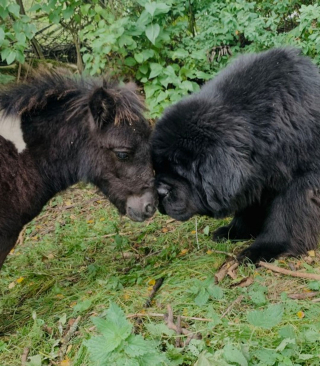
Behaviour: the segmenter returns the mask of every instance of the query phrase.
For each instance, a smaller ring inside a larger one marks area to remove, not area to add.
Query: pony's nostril
[[[145,207],[145,212],[149,214],[152,214],[154,212],[154,208],[151,204],[147,204]]]

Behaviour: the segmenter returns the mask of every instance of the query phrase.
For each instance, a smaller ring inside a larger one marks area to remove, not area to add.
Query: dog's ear
[[[202,187],[206,196],[209,205],[213,212],[217,213],[232,209],[232,203],[238,193],[240,193],[250,173],[250,169],[241,156],[237,155],[235,151],[219,148],[215,148],[214,151],[208,151],[205,157],[202,159],[198,169],[202,183]]]

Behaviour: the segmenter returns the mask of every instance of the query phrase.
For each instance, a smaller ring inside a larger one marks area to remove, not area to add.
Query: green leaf
[[[14,51],[9,51],[9,53],[7,57],[6,58],[7,64],[9,65],[15,60],[16,56],[16,52]]]
[[[42,364],[42,360],[40,355],[36,355],[34,356],[29,356],[29,362],[25,365],[30,366],[41,366]]]
[[[124,62],[124,64],[127,66],[131,66],[129,67],[134,66],[135,66],[137,62],[136,61],[133,57],[127,57]]]
[[[8,7],[9,12],[14,15],[18,18],[19,18],[20,14],[20,6],[17,4],[10,4]]]
[[[173,52],[172,57],[173,60],[178,59],[183,59],[189,56],[189,52],[183,49],[178,49]]]
[[[1,7],[0,5],[0,16],[3,20],[7,18],[9,14],[9,13],[6,7]]]
[[[84,342],[85,345],[88,349],[89,354],[91,359],[96,362],[100,364],[98,365],[102,365],[105,364],[106,366],[110,356],[110,350],[109,352],[110,347],[112,350],[112,345],[110,345],[109,340],[107,341],[105,337],[101,336],[96,336]]]
[[[207,302],[209,298],[209,294],[204,287],[202,287],[199,292],[195,299],[195,301],[196,305],[201,306],[207,303]]]
[[[223,366],[222,363],[221,363],[215,359],[214,355],[206,351],[203,351],[199,356],[198,360],[197,361],[194,366],[221,366],[219,365]]]
[[[50,13],[48,17],[50,21],[51,22],[55,24],[59,24],[60,20],[60,16],[58,12],[59,11],[55,11],[51,13]]]
[[[210,228],[208,225],[203,229],[203,233],[207,236],[208,236],[210,232]]]
[[[72,7],[68,7],[62,11],[63,18],[66,20],[70,18],[74,13],[74,9]]]
[[[267,300],[265,294],[267,291],[267,287],[263,286],[260,285],[262,284],[257,283],[250,287],[249,292],[249,296],[254,304],[258,305],[259,306],[266,304]]]
[[[151,324],[146,324],[146,327],[148,331],[153,337],[160,338],[163,334],[166,335],[171,336],[175,335],[175,332],[167,327],[166,325],[161,323],[159,324],[149,323]]]
[[[283,313],[283,306],[280,304],[273,304],[275,305],[270,305],[264,310],[260,310],[252,311],[247,314],[247,318],[249,323],[255,326],[260,327],[267,329],[270,329],[280,323]]]
[[[154,342],[145,340],[141,335],[136,335],[132,334],[127,338],[126,342],[125,353],[131,357],[135,357],[144,355],[148,353],[154,353],[155,349],[155,344]]]
[[[21,50],[17,50],[16,53],[16,60],[20,63],[24,63],[25,59],[24,54]]]
[[[156,91],[161,89],[161,86],[159,85],[148,84],[150,85],[145,85],[144,88],[145,94],[147,99],[153,96]]]
[[[143,54],[141,53],[136,53],[138,54],[134,54],[134,57],[137,62],[141,64],[144,60]]]
[[[226,345],[224,348],[224,356],[227,361],[235,363],[241,366],[248,366],[248,364],[247,360],[244,356],[243,353],[232,345]]]
[[[155,12],[157,8],[157,3],[155,2],[149,2],[151,3],[146,3],[145,6],[146,11],[153,17]]]
[[[215,299],[222,299],[224,295],[222,288],[212,283],[207,288],[207,292],[208,290],[209,295]]]
[[[270,366],[274,365],[277,360],[277,354],[274,350],[262,349],[261,350],[257,350],[254,354],[257,359],[264,365],[266,366]]]
[[[155,52],[151,49],[146,49],[141,52],[143,56],[144,60],[148,60],[150,58],[154,56]]]
[[[4,41],[3,40],[5,39],[5,33],[3,29],[3,28],[0,27],[0,43]]]
[[[142,74],[146,75],[144,74],[147,74],[148,70],[149,69],[148,64],[144,64],[139,66],[139,70]]]
[[[151,79],[158,76],[161,72],[162,72],[163,68],[160,64],[156,63],[150,63],[150,67],[151,71],[149,77]]]
[[[160,26],[157,24],[150,24],[150,25],[146,27],[145,33],[148,39],[154,44],[155,44],[155,41],[158,36],[160,32]]]
[[[92,300],[88,299],[77,303],[74,307],[73,310],[76,312],[81,312],[85,311],[89,309],[92,303]]]

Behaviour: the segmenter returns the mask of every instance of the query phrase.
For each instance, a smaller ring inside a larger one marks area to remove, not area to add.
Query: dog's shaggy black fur
[[[91,182],[97,186],[118,209],[121,214],[127,214],[132,220],[141,221],[152,216],[156,208],[157,200],[154,184],[154,177],[151,162],[149,139],[152,129],[143,116],[144,106],[131,86],[120,86],[102,79],[73,78],[57,74],[43,74],[28,83],[19,84],[0,91],[0,267],[11,249],[14,245],[23,226],[37,215],[48,200],[60,191],[79,181]],[[24,146],[20,152],[16,143],[17,135],[21,135],[20,140]],[[5,132],[11,129],[17,134]]]
[[[262,259],[271,260],[282,254],[298,255],[317,247],[320,231],[320,80],[318,69],[308,58],[301,56],[299,51],[289,48],[280,48],[257,54],[241,56],[215,78],[204,86],[199,93],[191,95],[167,110],[156,126],[152,141],[153,159],[160,202],[160,211],[180,220],[186,220],[195,214],[208,215],[219,219],[234,214],[232,222],[214,232],[214,239],[246,239],[256,237],[255,242],[240,254],[240,259],[249,258],[253,263]]]

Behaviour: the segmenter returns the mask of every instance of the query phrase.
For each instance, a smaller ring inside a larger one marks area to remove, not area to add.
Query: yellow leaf
[[[92,219],[90,220],[88,220],[87,223],[90,224],[94,223],[94,220]]]
[[[70,303],[70,307],[74,307],[77,303],[75,300],[74,302]]]
[[[123,298],[124,296],[124,300],[129,300],[130,299],[130,295],[128,294],[124,294]]]
[[[60,366],[70,366],[71,364],[69,359],[67,358],[65,359],[64,360],[60,362]]]
[[[10,289],[14,288],[16,284],[15,282],[11,282],[8,287]]]
[[[314,250],[310,250],[309,252],[308,250],[308,255],[311,257],[315,257],[315,251]]]
[[[208,250],[206,253],[209,255],[213,253],[213,251],[212,250]]]
[[[99,219],[101,220],[99,221],[104,221],[106,219],[103,217]]]
[[[302,317],[303,319],[305,315],[303,311],[299,311],[297,314],[297,316],[301,319]]]
[[[71,220],[75,220],[76,218],[76,216],[72,214],[71,213],[70,218]]]
[[[35,237],[30,238],[35,241],[39,239],[38,238],[37,236],[33,236]]]
[[[182,249],[180,253],[181,256],[187,254],[188,253],[188,249]]]
[[[190,232],[193,234],[196,234],[196,231],[194,230]]]
[[[101,204],[103,202],[100,200],[98,200],[94,202]]]
[[[24,279],[24,277],[21,277],[16,280],[17,283],[21,283]]]
[[[163,227],[161,231],[164,233],[168,232],[168,228],[164,227],[164,229]]]
[[[64,295],[62,294],[58,294],[57,293],[56,298],[61,299],[65,298],[64,297]]]
[[[148,284],[152,286],[154,286],[156,282],[155,279],[150,279],[152,280],[149,280]]]
[[[73,203],[69,200],[68,200],[65,202],[66,206],[71,206],[72,204]]]
[[[9,253],[11,256],[15,251],[15,249],[12,249]]]

